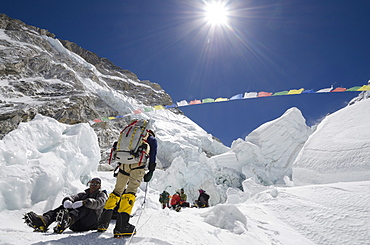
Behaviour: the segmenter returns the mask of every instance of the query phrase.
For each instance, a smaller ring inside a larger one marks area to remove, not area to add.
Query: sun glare
[[[228,21],[228,10],[225,4],[221,2],[214,2],[206,4],[205,5],[205,10],[204,8],[205,14],[205,18],[208,24],[209,23],[211,25],[226,25]]]

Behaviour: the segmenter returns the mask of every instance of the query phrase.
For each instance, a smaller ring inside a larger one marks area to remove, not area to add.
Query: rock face
[[[132,108],[127,108],[127,111],[118,111],[110,103],[108,91],[114,91],[134,103],[148,106],[173,104],[171,97],[158,84],[147,81],[140,81],[134,73],[116,66],[106,58],[100,58],[95,54],[78,46],[73,42],[55,39],[55,35],[46,30],[27,25],[21,21],[9,17],[4,14],[0,14],[0,122],[0,139],[17,127],[19,123],[31,120],[38,113],[50,117],[67,124],[87,122],[93,119],[117,115],[132,112]],[[107,127],[105,122],[93,125],[103,148],[108,148],[122,125],[121,121]],[[174,109],[176,113],[181,113],[178,109]],[[100,90],[94,89],[96,85]]]

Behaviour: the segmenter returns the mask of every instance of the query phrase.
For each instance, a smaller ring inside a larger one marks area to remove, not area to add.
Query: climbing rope
[[[126,244],[129,245],[131,242],[135,232],[137,231],[137,230],[136,226],[137,227],[139,222],[145,206],[147,194],[148,186],[149,182],[146,183],[144,198],[143,203],[141,205],[141,210],[142,210],[139,215],[138,218],[137,222],[136,223],[134,231],[130,237],[130,238],[127,242]]]

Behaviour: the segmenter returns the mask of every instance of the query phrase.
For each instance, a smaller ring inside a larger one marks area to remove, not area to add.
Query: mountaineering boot
[[[128,237],[132,235],[135,235],[136,234],[136,230],[134,225],[130,224],[127,224],[121,231],[114,230],[114,238],[117,238]]]
[[[67,229],[72,223],[72,218],[70,215],[68,210],[67,209],[63,209],[59,211],[58,212],[56,218],[57,224],[58,225],[54,227],[54,233],[58,233],[59,234],[63,233],[63,231]]]
[[[136,231],[135,226],[128,223],[129,221],[130,215],[126,213],[118,213],[116,221],[116,226],[114,229],[114,238],[119,238],[127,236],[135,235],[136,233]]]
[[[108,229],[109,225],[110,222],[112,217],[113,211],[114,210],[108,209],[104,209],[102,214],[98,223],[98,226],[97,231],[100,232],[104,232]]]
[[[97,231],[100,232],[105,232],[108,228],[110,222],[112,218],[114,207],[115,209],[117,205],[120,201],[121,195],[118,194],[114,192],[111,192],[106,202],[102,213],[99,221]]]
[[[34,228],[34,231],[37,232],[46,232],[49,224],[48,219],[48,217],[45,217],[41,215],[37,215],[37,214],[31,211],[32,212],[27,213],[24,215],[25,223],[32,228]]]

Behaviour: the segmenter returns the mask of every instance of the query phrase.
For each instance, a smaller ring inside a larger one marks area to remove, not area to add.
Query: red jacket
[[[178,195],[177,193],[173,195],[171,199],[170,205],[172,206],[175,205],[180,204],[181,199],[179,193]]]

